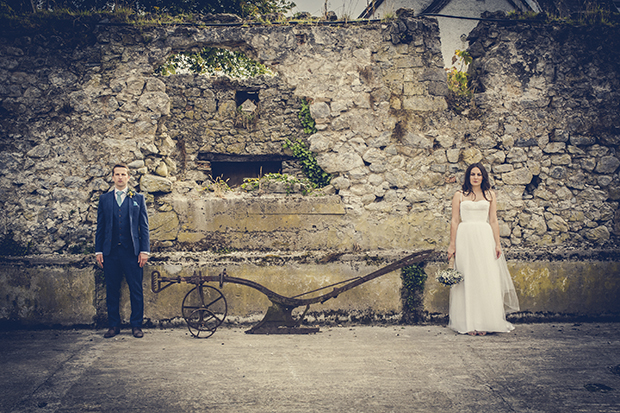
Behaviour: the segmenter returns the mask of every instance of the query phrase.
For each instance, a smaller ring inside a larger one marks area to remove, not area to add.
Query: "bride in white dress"
[[[466,172],[462,190],[456,192],[452,200],[452,213],[450,242],[448,250],[448,259],[455,257],[455,269],[463,275],[463,281],[451,287],[448,327],[462,334],[477,335],[485,335],[489,332],[508,332],[514,329],[513,325],[506,321],[505,313],[519,311],[518,299],[501,249],[497,216],[497,202],[495,193],[491,190],[487,172],[482,164],[478,163],[469,166]]]

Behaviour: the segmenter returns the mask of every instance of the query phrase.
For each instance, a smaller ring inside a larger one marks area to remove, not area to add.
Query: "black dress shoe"
[[[120,328],[118,327],[112,327],[104,334],[104,338],[111,338],[119,334],[120,332]]]
[[[132,329],[132,333],[135,338],[142,338],[144,335],[141,329],[142,328],[137,327],[133,327]]]

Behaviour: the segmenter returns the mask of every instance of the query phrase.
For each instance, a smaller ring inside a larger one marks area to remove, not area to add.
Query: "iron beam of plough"
[[[318,303],[323,303],[332,298],[336,297],[342,293],[381,276],[406,266],[422,262],[429,259],[436,252],[433,250],[427,250],[414,253],[402,259],[362,277],[357,277],[309,292],[292,297],[283,296],[254,281],[236,277],[231,277],[226,275],[225,271],[219,275],[211,276],[199,275],[195,274],[189,277],[160,277],[159,282],[167,282],[168,284],[158,288],[156,292],[160,291],[174,283],[186,282],[196,284],[207,282],[220,282],[220,287],[225,283],[231,283],[243,285],[256,289],[266,295],[272,302],[280,304],[287,307],[298,307]],[[316,297],[303,299],[298,297],[314,292],[335,286],[347,281],[351,281],[340,287],[336,287],[330,292]]]
[[[211,276],[204,276],[200,273],[195,273],[191,276],[161,277],[158,271],[154,271],[151,275],[151,288],[154,293],[158,293],[173,284],[184,282],[195,284],[198,291],[202,294],[203,283],[218,282],[221,289],[224,283],[231,283],[243,285],[256,289],[266,295],[272,303],[263,319],[246,333],[259,334],[291,334],[310,333],[318,331],[318,328],[298,328],[311,304],[322,303],[364,283],[406,266],[429,260],[432,256],[438,254],[433,250],[427,250],[414,253],[402,259],[362,277],[356,277],[292,297],[287,297],[280,295],[256,282],[241,278],[227,276],[225,268],[219,275]],[[316,297],[303,299],[298,297],[326,289],[334,287],[331,292]],[[303,314],[297,321],[292,318],[292,310],[305,305],[306,309]],[[209,309],[212,303],[205,305],[202,298],[201,305],[193,311],[202,311],[215,316]],[[192,326],[192,320],[186,319],[188,326]],[[217,325],[207,332],[213,334]],[[193,326],[199,329],[198,333],[192,335],[198,336],[202,330],[197,326]],[[207,287],[213,289],[221,295],[220,291],[213,287]],[[339,288],[334,286],[345,284]]]

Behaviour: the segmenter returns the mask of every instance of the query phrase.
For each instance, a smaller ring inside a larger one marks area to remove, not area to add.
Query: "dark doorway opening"
[[[244,178],[256,178],[269,173],[281,173],[283,161],[291,160],[294,158],[284,155],[232,155],[212,153],[199,153],[198,160],[210,162],[212,179],[219,178],[227,182],[230,187],[236,187],[243,183]]]
[[[282,167],[282,162],[212,162],[211,165],[213,179],[220,178],[225,181],[231,187],[240,186],[243,182],[244,178],[257,178],[262,175],[269,173],[277,173],[281,171]]]

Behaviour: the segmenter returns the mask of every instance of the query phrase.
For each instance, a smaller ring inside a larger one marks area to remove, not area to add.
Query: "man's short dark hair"
[[[115,165],[114,166],[112,169],[112,174],[114,174],[114,170],[117,168],[123,168],[127,169],[128,176],[129,174],[129,168],[126,164],[120,163]]]

